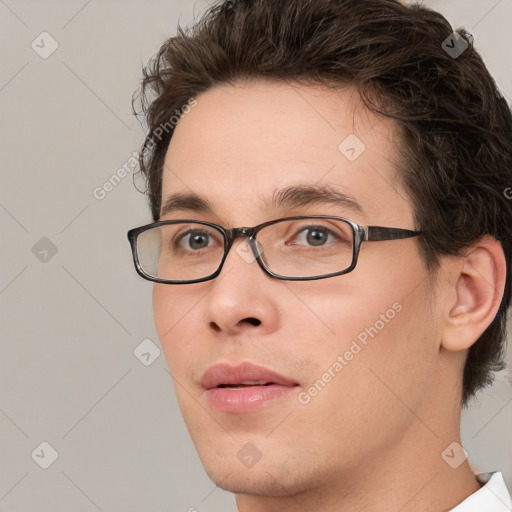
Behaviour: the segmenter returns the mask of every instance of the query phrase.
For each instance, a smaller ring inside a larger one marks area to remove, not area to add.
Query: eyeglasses
[[[278,279],[295,281],[316,280],[346,274],[355,268],[362,242],[404,239],[420,235],[421,231],[375,226],[362,226],[346,218],[331,216],[296,216],[269,221],[256,226],[227,229],[217,224],[195,220],[173,220],[159,221],[127,231],[136,271],[145,279],[159,283],[172,284],[188,284],[208,281],[218,276],[235,239],[239,237],[246,237],[252,254],[241,254],[239,245],[237,251],[247,262],[256,260],[265,273]]]

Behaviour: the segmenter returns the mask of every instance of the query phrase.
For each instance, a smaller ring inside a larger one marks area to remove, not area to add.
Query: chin
[[[265,450],[260,459],[248,466],[244,463],[243,458],[246,453],[251,454],[253,449],[249,445],[245,451],[240,450],[240,445],[237,441],[230,448],[223,444],[217,447],[210,447],[198,451],[201,461],[207,475],[217,486],[226,491],[236,494],[244,494],[257,496],[280,497],[300,494],[310,488],[321,486],[327,476],[325,467],[318,466],[318,460],[311,460],[305,459],[300,462],[296,457],[290,457],[283,451],[279,452],[275,447],[271,450]]]
[[[226,491],[236,494],[244,494],[256,496],[277,497],[282,497],[297,494],[305,490],[305,486],[302,482],[283,480],[282,476],[262,466],[259,468],[232,468],[232,473],[223,474],[216,468],[212,467],[210,468],[204,467],[208,476],[217,486]]]

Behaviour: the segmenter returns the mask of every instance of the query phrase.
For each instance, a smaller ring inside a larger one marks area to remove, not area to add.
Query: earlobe
[[[463,258],[464,264],[462,269],[459,268],[455,281],[455,302],[451,304],[445,322],[441,345],[444,349],[455,351],[468,349],[481,335],[494,319],[498,311],[503,295],[506,276],[506,261],[501,244],[491,237],[486,236],[467,250],[466,254]]]

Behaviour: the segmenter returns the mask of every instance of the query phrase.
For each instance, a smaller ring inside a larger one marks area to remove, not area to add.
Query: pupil
[[[325,242],[326,238],[326,236],[325,232],[319,229],[312,229],[313,230],[310,230],[307,239],[308,237],[308,242],[309,244],[318,246]]]
[[[191,248],[197,249],[198,248],[202,248],[204,243],[207,239],[207,237],[203,234],[194,234],[196,235],[191,235],[191,240],[190,244]]]

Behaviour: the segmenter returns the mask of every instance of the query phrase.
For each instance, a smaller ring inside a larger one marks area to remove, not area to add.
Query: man
[[[193,28],[167,40],[145,71],[141,101],[150,131],[140,154],[155,223],[129,232],[138,273],[154,282],[154,321],[174,381],[180,409],[207,474],[220,487],[235,494],[239,512],[282,511],[491,511],[512,510],[501,472],[475,476],[460,443],[460,411],[477,389],[491,383],[493,371],[502,367],[506,313],[509,302],[512,210],[505,191],[512,181],[512,124],[510,111],[465,31],[455,32],[441,15],[421,6],[406,6],[394,0],[241,0],[216,3]]]

